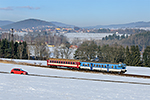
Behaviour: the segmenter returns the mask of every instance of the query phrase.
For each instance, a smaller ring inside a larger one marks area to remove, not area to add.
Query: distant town
[[[47,22],[42,20],[34,19],[28,19],[26,20],[25,20],[17,22],[7,22],[7,24],[3,22],[3,24],[0,23],[0,39],[4,39],[5,38],[9,40],[11,40],[11,36],[13,33],[14,37],[13,40],[16,41],[25,41],[29,44],[31,44],[35,42],[36,41],[34,41],[36,37],[41,37],[45,36],[45,42],[48,42],[46,43],[55,45],[57,44],[53,41],[56,40],[53,38],[56,38],[57,41],[60,40],[61,36],[64,36],[68,38],[71,43],[74,41],[81,40],[96,40],[100,39],[100,40],[106,36],[111,35],[115,33],[118,35],[129,35],[146,31],[150,30],[150,26],[149,24],[150,22],[140,22],[127,24],[117,25],[104,26],[78,27],[73,25],[69,25],[57,22]],[[59,36],[59,40],[58,38]]]

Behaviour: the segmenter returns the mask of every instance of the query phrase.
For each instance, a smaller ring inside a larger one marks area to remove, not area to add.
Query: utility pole
[[[13,40],[13,27],[12,29],[12,42]]]

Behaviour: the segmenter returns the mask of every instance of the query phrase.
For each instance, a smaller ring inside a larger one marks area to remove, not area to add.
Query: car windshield
[[[25,71],[21,69],[19,69],[22,71]]]

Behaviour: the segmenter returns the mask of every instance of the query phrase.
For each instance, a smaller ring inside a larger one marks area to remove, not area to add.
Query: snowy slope
[[[114,100],[132,100],[130,99],[139,100],[149,100],[150,98],[149,91],[150,93],[150,85],[136,84],[120,83],[95,81],[87,80],[70,79],[60,78],[45,77],[31,76],[20,75],[10,74],[4,74],[0,73],[0,100],[16,100],[14,99],[21,100],[72,100],[109,100],[107,99]],[[48,68],[44,68],[29,66],[22,65],[6,64],[0,63],[0,71],[10,72],[10,71],[13,67],[17,67],[22,68],[27,71],[31,74],[36,74],[53,76],[74,77],[80,78],[97,79],[105,80],[124,81],[133,82],[146,83],[150,83],[150,79],[135,78],[127,77],[114,76],[99,74],[95,74],[79,72],[66,71],[62,70],[52,69]]]

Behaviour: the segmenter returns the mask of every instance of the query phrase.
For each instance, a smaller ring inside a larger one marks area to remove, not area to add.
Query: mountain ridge
[[[149,22],[139,21],[140,22],[135,22],[123,24],[115,24],[107,25],[103,25],[89,26],[83,28],[135,28],[146,27],[150,27],[150,20]]]
[[[0,26],[2,26],[14,23],[13,21],[4,20],[0,20]]]
[[[13,28],[17,29],[28,28],[36,27],[49,26],[64,27],[70,27],[72,28],[76,26],[74,25],[69,25],[64,23],[53,21],[50,22],[38,19],[25,19],[27,20],[17,21],[19,22],[6,21],[0,20],[0,27],[3,29],[8,29]],[[94,26],[80,27],[83,28],[89,28],[87,29],[98,28],[96,29],[101,28],[135,28],[146,27],[150,27],[150,22],[138,21],[140,22],[135,22],[123,24],[119,24],[103,25],[98,25]]]
[[[47,22],[43,20],[35,19],[25,19],[27,20],[17,21],[19,22],[14,22],[14,23],[2,26],[0,27],[4,29],[9,29],[13,27],[13,28],[17,29],[26,28],[38,27],[45,26],[56,26],[50,22]]]

